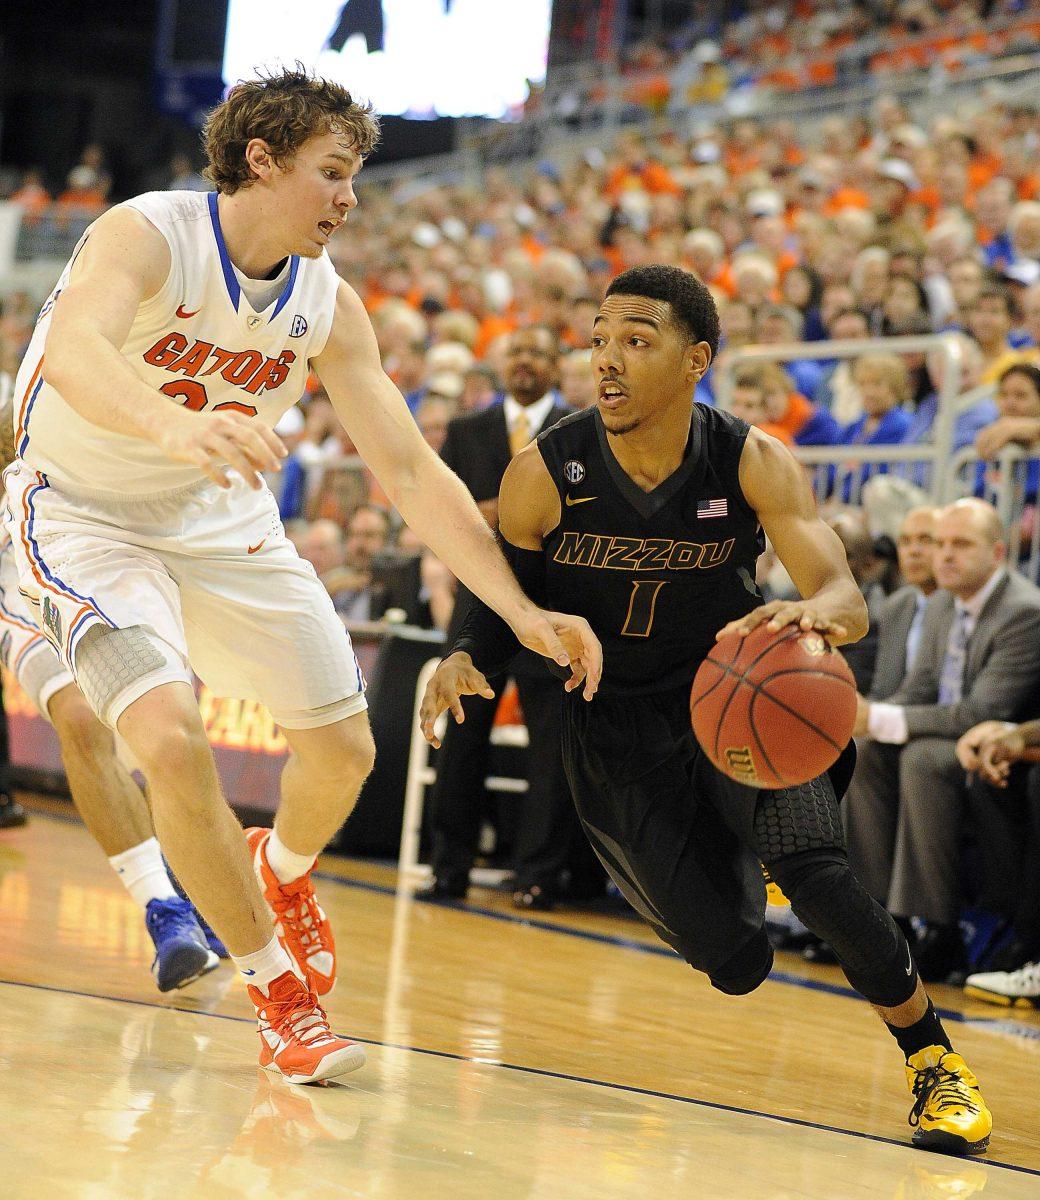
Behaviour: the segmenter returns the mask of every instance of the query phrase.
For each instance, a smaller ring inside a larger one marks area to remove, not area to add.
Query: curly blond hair
[[[210,112],[203,127],[203,142],[208,162],[205,174],[221,193],[232,194],[256,181],[244,155],[249,141],[257,137],[267,143],[276,164],[285,168],[306,141],[329,132],[345,135],[358,155],[363,158],[370,154],[379,141],[379,124],[370,105],[355,100],[349,91],[334,82],[311,76],[300,66],[235,84],[222,103]]]

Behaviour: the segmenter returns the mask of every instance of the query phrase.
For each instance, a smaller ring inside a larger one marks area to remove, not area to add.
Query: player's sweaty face
[[[612,295],[605,299],[594,322],[592,338],[592,366],[598,385],[598,408],[608,432],[619,434],[629,432],[675,402],[689,403],[697,376],[692,370],[687,341],[674,323],[669,303],[638,296]]]
[[[363,162],[344,135],[331,132],[308,139],[282,173],[279,182],[281,209],[292,222],[294,241],[293,252],[308,257],[318,257],[332,236],[358,202],[353,189],[353,181]]]

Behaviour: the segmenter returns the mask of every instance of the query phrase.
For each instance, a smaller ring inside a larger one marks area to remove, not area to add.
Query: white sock
[[[277,830],[272,830],[266,845],[266,853],[269,865],[281,883],[286,884],[300,878],[309,871],[316,861],[316,855],[299,854],[288,849],[279,837]]]
[[[109,862],[133,899],[144,910],[151,899],[168,899],[174,897],[176,893],[168,874],[157,839],[153,836],[140,844],[109,858]]]
[[[297,974],[288,955],[279,942],[276,936],[272,936],[270,942],[260,950],[244,956],[232,956],[236,966],[249,985],[258,987],[267,995],[272,982],[289,970]]]

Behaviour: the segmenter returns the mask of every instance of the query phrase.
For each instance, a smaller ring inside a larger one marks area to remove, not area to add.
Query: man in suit
[[[1006,537],[995,509],[981,500],[965,498],[942,510],[936,523],[934,568],[938,589],[926,604],[915,662],[899,689],[885,701],[860,700],[855,733],[864,739],[853,781],[845,800],[850,859],[861,881],[898,919],[921,918],[925,926],[914,953],[924,979],[943,979],[963,968],[964,953],[957,922],[959,907],[959,846],[967,778],[956,757],[957,738],[985,717],[1013,721],[1031,708],[1040,676],[1040,590],[1006,565]]]
[[[511,457],[572,410],[563,404],[556,389],[558,378],[558,345],[555,333],[546,326],[535,325],[515,331],[508,344],[505,374],[506,394],[488,408],[452,419],[440,456],[468,487],[490,526],[497,528],[500,483]],[[530,739],[526,756],[529,791],[520,799],[514,846],[516,873],[514,904],[524,908],[551,908],[559,877],[574,841],[585,842],[580,835],[563,771],[559,734],[560,685],[534,656],[522,652],[511,666]],[[433,884],[428,894],[446,898],[464,898],[485,808],[485,781],[489,758],[488,741],[498,702],[475,696],[464,700],[466,719],[462,726],[450,721],[437,762],[437,780],[432,794],[431,817],[434,834]],[[469,607],[471,594],[460,585],[447,642],[451,643]],[[489,680],[497,699],[508,676]]]
[[[867,595],[872,627],[870,634],[855,646],[842,648],[861,693],[867,692],[871,701],[884,701],[898,691],[917,654],[926,601],[936,590],[933,564],[937,508],[920,507],[908,511],[900,527],[896,546],[900,573],[905,585],[882,601],[875,612]],[[874,548],[864,523],[860,538],[854,537],[856,526],[836,525],[842,518],[862,517],[858,514],[841,513],[829,522],[842,539],[853,575],[859,581],[854,557],[863,553],[862,536],[866,537],[872,557]],[[802,947],[803,956],[809,961],[831,963],[838,961],[828,945],[796,929],[783,942],[788,948]],[[889,757],[888,772],[897,775],[900,746],[876,743],[867,754]],[[854,656],[847,653],[865,644],[867,650]],[[906,934],[915,937],[908,922],[904,922]]]
[[[869,698],[873,701],[885,701],[898,691],[917,656],[926,603],[936,589],[934,567],[935,529],[939,510],[932,507],[918,507],[909,511],[902,521],[897,540],[897,552],[902,586],[885,600],[876,622],[877,647]]]

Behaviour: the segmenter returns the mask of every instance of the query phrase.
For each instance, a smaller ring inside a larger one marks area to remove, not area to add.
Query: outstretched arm
[[[523,593],[467,489],[425,442],[398,389],[383,371],[374,332],[360,299],[346,283],[340,282],[332,331],[325,349],[313,364],[351,438],[404,520],[470,590],[502,616],[522,644],[564,666],[571,660],[547,616]]]
[[[515,638],[502,620],[478,599],[474,602],[455,642],[429,682],[420,707],[420,723],[425,737],[435,746],[439,745],[434,729],[438,715],[449,709],[457,723],[464,721],[461,696],[477,694],[493,698],[486,676],[507,664],[519,648]],[[532,444],[512,460],[503,479],[499,499],[501,525],[500,536],[507,557],[528,594],[540,601],[544,600],[545,559],[542,544],[545,534],[559,523],[559,500],[536,444]],[[550,611],[546,615],[566,650],[570,675],[564,686],[569,692],[584,684],[583,697],[589,701],[596,692],[602,669],[602,649],[585,619]]]
[[[814,629],[824,634],[834,646],[857,641],[868,631],[867,606],[853,577],[840,538],[819,517],[814,498],[794,457],[779,441],[753,428],[749,433],[740,461],[739,476],[744,497],[757,514],[763,529],[798,590],[801,600],[772,602],[725,626],[718,636],[734,631],[746,634],[766,620],[772,630],[796,623],[804,631]]]

